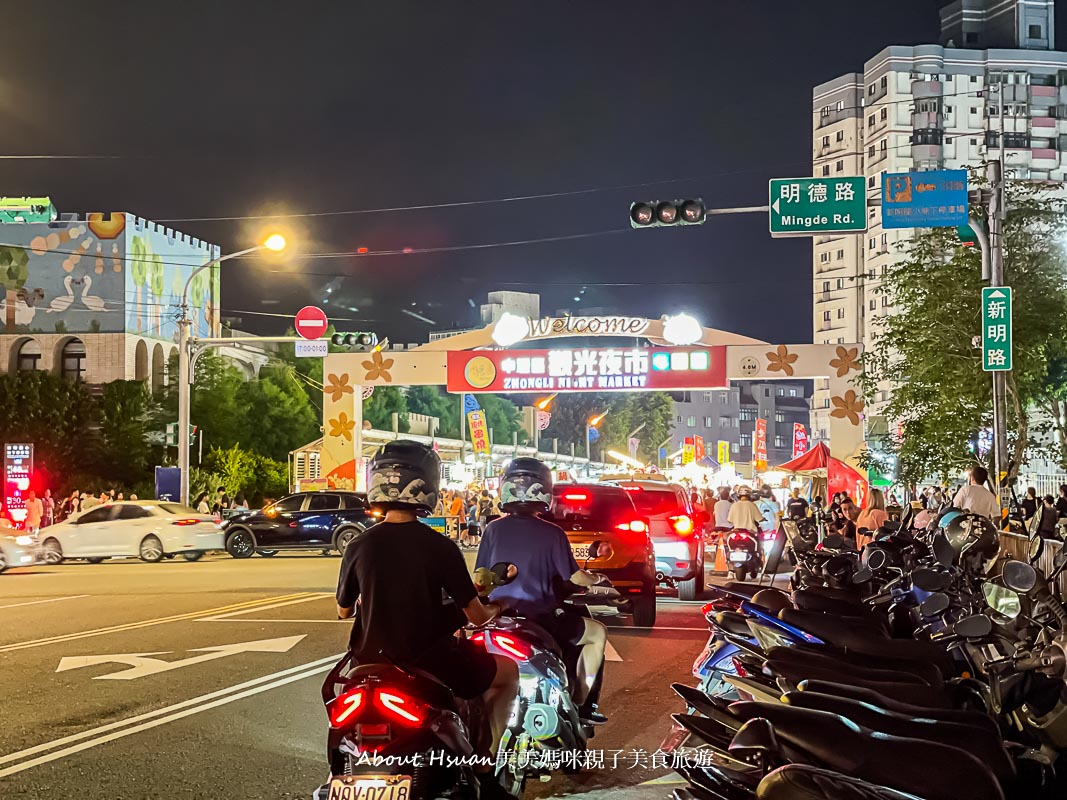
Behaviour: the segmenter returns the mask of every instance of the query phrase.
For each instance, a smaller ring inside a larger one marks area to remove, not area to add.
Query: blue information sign
[[[966,170],[940,170],[902,173],[887,173],[883,174],[882,219],[882,228],[954,227],[968,224],[968,190]]]

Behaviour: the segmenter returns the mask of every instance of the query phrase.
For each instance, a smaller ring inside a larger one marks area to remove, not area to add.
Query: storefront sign
[[[717,444],[717,460],[720,465],[724,465],[730,462],[730,442],[719,440]]]
[[[753,458],[756,471],[765,471],[767,468],[767,442],[766,438],[767,430],[767,420],[764,418],[758,418],[755,423],[755,427],[753,451]]]
[[[640,336],[646,331],[650,323],[648,319],[635,317],[611,315],[612,316],[567,316],[556,318],[529,319],[529,333],[526,339],[541,339],[545,338],[590,335]]]
[[[699,462],[706,456],[705,445],[703,437],[699,435],[694,435],[694,457],[697,462]]]
[[[548,350],[451,351],[447,353],[447,388],[449,392],[539,392],[661,390],[722,388],[727,385],[725,347],[611,348],[583,348]]]
[[[686,437],[683,442],[682,455],[682,465],[693,463],[695,459],[695,444],[694,437]]]
[[[490,446],[484,412],[480,410],[476,411],[470,411],[467,415],[470,432],[472,448],[475,453],[489,454],[490,450]]]
[[[793,444],[792,457],[796,458],[807,452],[808,448],[808,439],[806,430],[804,425],[800,423],[794,423],[793,436]]]
[[[30,487],[33,465],[34,446],[30,444],[4,444],[4,500],[7,511],[11,518],[20,522],[26,518],[25,497]]]

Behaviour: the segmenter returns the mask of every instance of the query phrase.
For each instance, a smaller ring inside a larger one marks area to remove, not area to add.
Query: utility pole
[[[1005,285],[1003,242],[1003,226],[1005,214],[1003,165],[999,159],[987,163],[987,176],[990,186],[990,195],[988,209],[988,234],[990,287],[1001,287]],[[993,441],[995,478],[994,482],[1002,508],[1007,508],[1008,490],[1004,478],[1008,468],[1008,450],[1006,416],[1006,373],[1002,371],[993,371]]]

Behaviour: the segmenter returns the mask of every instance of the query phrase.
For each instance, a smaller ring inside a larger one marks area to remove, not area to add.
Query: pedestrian
[[[1022,511],[1024,523],[1028,523],[1035,515],[1038,509],[1038,501],[1035,487],[1028,487],[1024,497],[1020,502],[1020,506]]]
[[[1055,507],[1055,498],[1051,495],[1046,495],[1043,499],[1042,506],[1037,514],[1038,518],[1033,532],[1045,539],[1059,539],[1058,528],[1058,519]]]
[[[731,498],[731,490],[727,487],[722,487],[719,491],[719,497],[716,501],[714,507],[714,530],[720,532],[726,531],[730,530],[732,526],[730,522],[730,511],[733,505]]]
[[[453,494],[448,513],[454,533],[454,538],[462,544],[463,534],[463,528],[465,528],[465,511],[463,497],[457,489]]]
[[[806,518],[808,514],[809,505],[806,499],[801,496],[799,488],[793,488],[790,498],[786,505],[786,512],[789,519],[794,520],[798,520]]]
[[[467,513],[467,529],[466,533],[468,546],[473,547],[477,547],[480,541],[481,529],[479,510],[479,504],[476,502],[472,502]]]
[[[207,515],[211,513],[210,507],[207,501],[207,492],[202,492],[197,498],[194,507],[197,511],[199,513]]]
[[[238,492],[234,498],[233,509],[237,511],[248,511],[249,509],[245,494],[242,492]]]
[[[131,493],[130,500],[133,501],[137,501],[138,499],[137,495],[133,493]]]
[[[951,505],[957,508],[984,516],[994,520],[998,519],[1000,514],[999,505],[996,497],[985,485],[988,478],[988,471],[980,465],[975,465],[970,471],[970,477],[969,484],[961,488],[956,494]]]
[[[760,491],[760,499],[757,505],[763,517],[763,522],[760,529],[764,532],[773,532],[777,530],[779,520],[781,513],[781,509],[774,496],[772,491],[769,486],[763,486]]]
[[[1059,488],[1059,496],[1056,500],[1055,507],[1060,518],[1067,518],[1067,484],[1061,484]]]
[[[43,518],[44,511],[42,501],[37,498],[35,490],[30,489],[26,497],[25,504],[26,515],[25,520],[25,530],[32,535],[36,535],[40,529]]]
[[[46,527],[54,524],[55,520],[56,504],[50,489],[46,489],[42,501],[44,512],[42,522],[42,527]]]
[[[224,511],[229,509],[230,503],[230,499],[227,494],[224,486],[217,487],[215,502],[214,502],[211,511],[220,517]]]
[[[856,521],[857,533],[857,549],[862,549],[868,542],[873,541],[875,533],[885,524],[888,519],[883,492],[879,489],[875,488],[870,491],[870,498],[867,506],[859,515]]]

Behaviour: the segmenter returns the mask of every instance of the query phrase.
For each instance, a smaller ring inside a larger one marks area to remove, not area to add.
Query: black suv
[[[261,510],[242,512],[223,522],[226,551],[235,558],[249,558],[254,552],[266,557],[275,555],[279,550],[320,550],[327,556],[333,551],[341,553],[356,535],[376,522],[366,505],[366,496],[361,493],[334,491],[301,492],[287,496]]]

